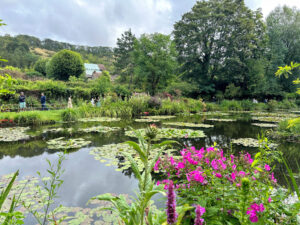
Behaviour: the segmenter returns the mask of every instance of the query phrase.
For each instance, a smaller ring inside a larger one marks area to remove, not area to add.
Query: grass
[[[10,112],[0,113],[0,119],[2,120],[6,119],[9,120],[13,120],[14,123],[20,125],[34,125],[47,124],[54,123],[60,121],[61,121],[61,112],[64,110],[52,110],[50,111],[34,111],[14,112]]]

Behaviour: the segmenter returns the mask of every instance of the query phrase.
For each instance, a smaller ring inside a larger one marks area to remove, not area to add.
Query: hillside
[[[80,53],[82,57],[85,62],[100,64],[104,64],[107,69],[111,72],[115,71],[114,70],[113,63],[113,49],[109,47],[97,46],[92,46],[74,45],[69,43],[61,42],[49,39],[40,40],[39,38],[33,36],[25,35],[10,36],[9,35],[0,36],[0,56],[8,60],[8,62],[0,62],[0,67],[6,66],[8,65],[21,68],[31,68],[40,57],[44,58],[48,58],[57,52],[63,49],[68,49]]]

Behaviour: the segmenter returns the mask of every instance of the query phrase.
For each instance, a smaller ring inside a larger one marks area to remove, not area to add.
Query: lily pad
[[[258,140],[257,139],[249,138],[238,138],[240,139],[235,139],[231,140],[233,144],[241,145],[247,147],[256,147],[256,148],[260,146],[260,144]],[[278,144],[273,143],[269,143],[269,147],[272,148],[274,148],[278,146]],[[262,142],[261,144],[263,144]]]
[[[7,128],[0,128],[0,142],[12,142],[22,140],[27,140],[31,137],[29,135],[25,133],[25,132],[29,130],[29,127],[11,127]]]
[[[61,138],[58,138],[47,141],[48,147],[48,149],[74,149],[83,147],[88,145],[92,142],[90,141],[86,141],[86,140],[82,138],[73,139],[63,140],[66,138],[62,137],[59,137]]]
[[[42,133],[44,134],[47,133],[57,133],[62,132],[65,130],[62,128],[51,128],[49,129],[44,129]]]
[[[134,158],[136,163],[137,163],[139,170],[142,171],[143,169],[143,165],[140,159],[139,161],[139,156],[136,152],[130,145],[124,143],[120,143],[118,144],[114,144],[104,145],[100,147],[93,148],[89,153],[92,155],[94,155],[95,159],[100,161],[101,162],[108,160],[110,164],[104,164],[107,166],[118,166],[124,170],[128,169],[131,167],[130,163],[122,153],[123,152],[125,152],[129,154]],[[160,148],[156,148],[151,150],[149,157],[149,159],[151,159],[155,157],[157,153],[162,149]],[[173,153],[178,151],[174,149],[165,149],[164,154],[173,155]],[[174,158],[176,157],[175,155]]]
[[[217,112],[201,112],[196,114],[203,115],[207,115],[222,116],[229,116],[230,114],[229,113]]]
[[[216,118],[213,118],[209,119],[205,119],[209,121],[226,122],[234,122],[237,120],[233,119],[222,119]]]
[[[77,131],[79,131],[87,133],[106,133],[120,130],[120,128],[116,127],[99,126],[94,126],[96,127],[84,128],[82,128]]]
[[[143,118],[141,119],[136,119],[133,121],[138,122],[150,122],[155,123],[153,122],[158,122],[161,120],[148,118]]]
[[[111,203],[95,199],[89,201],[86,207],[70,207],[60,206],[53,210],[56,212],[54,216],[56,220],[64,218],[64,220],[60,224],[64,225],[71,224],[75,225],[84,224],[99,224],[106,225],[119,224],[120,218],[116,212],[104,209],[112,207]],[[2,206],[1,211],[6,212],[8,211],[12,200],[14,195],[20,197],[19,205],[16,206],[18,211],[22,212],[26,218],[28,212],[23,205],[20,205],[21,203],[27,206],[31,205],[32,211],[36,210],[42,213],[43,207],[41,199],[47,198],[47,192],[43,189],[38,186],[40,180],[35,177],[25,177],[25,179],[23,180],[16,179],[8,196]],[[0,179],[0,190],[7,186],[13,174],[6,176],[2,176]],[[127,202],[130,203],[129,195],[123,195]],[[4,217],[0,217],[0,223],[3,223]],[[114,196],[118,195],[112,194]]]
[[[169,138],[199,138],[206,137],[206,136],[202,130],[183,129],[171,128],[159,128],[156,137],[156,139]],[[125,135],[132,137],[136,137],[136,136],[135,132],[130,130],[125,132]],[[146,133],[146,129],[139,129],[138,132],[142,132],[141,133],[144,137]]]
[[[153,119],[157,120],[166,119],[174,118],[177,116],[165,115],[159,115],[155,116],[143,116],[140,118],[147,119]]]
[[[206,128],[210,128],[214,127],[214,125],[206,124],[199,124],[193,123],[177,122],[165,122],[164,125],[176,126],[187,127],[191,127]]]
[[[252,117],[252,120],[266,122],[278,123],[286,119],[283,117]]]
[[[122,120],[119,118],[102,117],[101,117],[96,117],[92,118],[82,118],[77,121],[84,122],[114,122]]]
[[[252,123],[253,126],[257,126],[265,128],[270,128],[277,127],[277,125],[276,124],[266,123]]]

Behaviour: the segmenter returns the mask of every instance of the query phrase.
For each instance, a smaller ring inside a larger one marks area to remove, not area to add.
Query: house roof
[[[101,73],[101,70],[97,64],[84,63],[85,70],[86,72],[86,76],[92,76],[92,75],[94,72],[99,73]]]

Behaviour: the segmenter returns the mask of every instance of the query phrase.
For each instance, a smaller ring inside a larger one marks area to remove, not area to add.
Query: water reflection
[[[130,169],[121,172],[115,171],[116,168],[112,166],[105,166],[89,154],[89,150],[95,146],[100,146],[108,144],[125,142],[127,139],[136,140],[133,138],[129,138],[124,135],[124,129],[130,126],[134,128],[144,128],[148,123],[140,123],[127,120],[119,122],[103,123],[95,122],[81,123],[61,124],[39,127],[33,127],[31,133],[36,135],[32,140],[28,141],[12,143],[0,143],[0,175],[12,173],[20,168],[20,179],[24,178],[28,175],[35,175],[37,170],[44,174],[48,166],[45,159],[56,160],[58,151],[48,150],[46,142],[47,140],[64,136],[74,138],[82,137],[93,142],[87,148],[71,151],[67,158],[69,159],[64,163],[65,173],[63,177],[65,182],[60,190],[60,203],[69,206],[79,206],[84,207],[88,199],[96,195],[108,192],[119,194],[133,194],[137,187],[137,183]],[[193,123],[205,123],[214,125],[214,128],[200,128],[207,136],[206,138],[184,139],[177,139],[184,146],[189,146],[193,145],[197,148],[213,145],[215,142],[226,151],[231,147],[230,143],[232,138],[257,138],[257,135],[267,129],[254,126],[251,126],[251,119],[248,114],[239,115],[237,114],[232,117],[221,117],[239,119],[235,122],[206,121],[205,117],[197,115],[188,117],[182,116],[163,121],[174,122],[179,121]],[[278,148],[283,152],[289,163],[293,171],[297,171],[297,162],[300,162],[300,144],[281,142]],[[77,129],[100,125],[113,126],[117,126],[123,128],[119,131],[105,134],[93,133],[88,134],[84,133],[76,133]],[[59,127],[68,128],[73,127],[75,132],[46,133],[42,135],[42,131],[48,128],[57,128]],[[276,172],[279,183],[285,184],[284,176],[285,168],[278,164]],[[255,153],[257,149],[238,146],[233,146],[234,151],[237,152],[244,150]],[[158,122],[157,126],[163,126],[163,122]],[[216,117],[211,115],[209,118]]]

